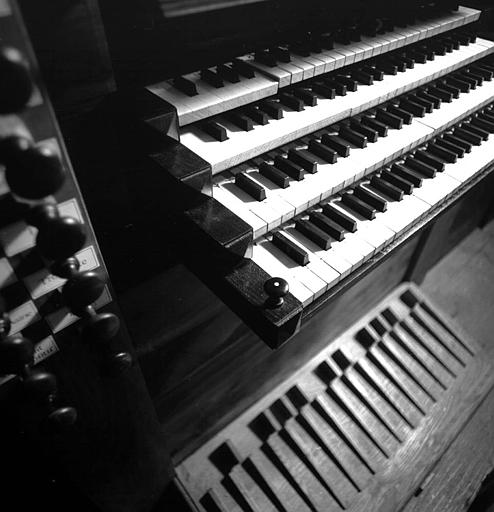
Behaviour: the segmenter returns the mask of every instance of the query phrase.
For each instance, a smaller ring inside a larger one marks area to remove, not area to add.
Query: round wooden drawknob
[[[99,313],[89,318],[85,323],[83,330],[83,339],[90,343],[106,342],[113,338],[118,332],[120,328],[120,321],[118,317],[112,313],[105,312],[103,313]]]
[[[65,171],[59,156],[57,152],[50,146],[46,145],[40,146],[30,146],[11,155],[8,160],[5,174],[8,185],[13,193],[23,198],[33,200],[41,199],[57,192],[65,181]]]
[[[0,114],[12,113],[23,109],[31,97],[33,90],[33,85],[28,62],[22,53],[16,48],[4,45],[0,47],[0,76],[2,77],[0,81]]]
[[[119,375],[132,367],[133,361],[132,356],[127,352],[121,352],[116,354],[112,355],[108,361],[108,365],[110,373],[114,375]]]
[[[0,374],[17,374],[22,372],[26,365],[33,365],[34,348],[31,341],[19,334],[5,338],[0,341]]]
[[[2,313],[0,310],[0,340],[1,340],[6,337],[9,333],[11,328],[11,321],[9,317],[6,313]]]
[[[80,263],[78,259],[74,257],[73,257],[54,263],[50,268],[51,272],[56,275],[65,279],[69,279],[75,275],[79,271]]]
[[[44,371],[36,370],[24,379],[23,384],[26,393],[31,399],[38,400],[47,401],[49,397],[55,394],[57,389],[57,384],[56,377],[52,374]]]
[[[267,280],[264,285],[264,289],[268,297],[266,303],[267,307],[272,308],[280,307],[284,302],[284,297],[288,294],[289,290],[289,286],[286,280],[279,278],[275,277]]]
[[[43,224],[38,233],[36,240],[36,244],[38,249],[44,257],[50,260],[61,260],[71,257],[83,247],[86,239],[86,237],[83,225],[77,220],[71,217],[59,217]]]
[[[72,312],[76,314],[80,313],[84,308],[97,300],[103,292],[106,284],[96,272],[86,271],[87,272],[82,272],[69,279],[62,289],[62,294],[65,302]]]
[[[69,407],[60,407],[49,414],[47,419],[49,424],[57,430],[63,430],[75,424],[77,420],[77,412],[75,408]]]
[[[58,218],[59,218],[59,214],[58,209],[56,204],[50,203],[37,205],[31,208],[25,217],[26,222],[31,225],[39,229],[43,229],[44,226]]]

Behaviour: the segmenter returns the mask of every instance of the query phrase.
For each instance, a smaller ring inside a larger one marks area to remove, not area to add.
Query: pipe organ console
[[[479,9],[450,0],[412,1],[402,5],[385,0],[340,2],[261,0],[193,1],[79,0],[78,4],[98,50],[88,54],[87,74],[106,63],[113,73],[113,91],[84,102],[81,84],[54,87],[62,64],[69,73],[82,63],[61,61],[56,37],[68,37],[77,16],[61,1],[51,11],[68,15],[52,37],[35,30],[48,16],[29,1],[0,0],[0,374],[0,395],[8,421],[0,433],[14,439],[8,463],[14,464],[17,446],[25,442],[53,460],[56,477],[103,512],[170,510],[220,512],[404,510],[411,497],[422,489],[432,469],[493,384],[491,362],[482,357],[482,347],[432,303],[415,283],[488,214],[494,187],[494,47]],[[66,102],[77,115],[63,115]]]

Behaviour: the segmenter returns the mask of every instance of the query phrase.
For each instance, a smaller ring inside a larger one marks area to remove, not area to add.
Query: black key
[[[461,158],[463,157],[465,153],[465,149],[446,141],[442,138],[440,138],[440,137],[435,139],[435,144],[436,144],[453,153],[457,155],[457,157]]]
[[[317,94],[329,99],[334,99],[336,95],[336,89],[332,87],[330,87],[325,84],[320,82],[317,82],[312,85],[312,90]]]
[[[338,82],[334,80],[327,79],[323,79],[323,83],[328,87],[335,89],[337,95],[342,96],[346,96],[347,92],[347,88],[345,84]]]
[[[470,73],[466,71],[459,71],[457,75],[459,79],[468,83],[473,91],[478,86],[482,85],[483,81],[482,77],[475,77]]]
[[[435,53],[433,49],[429,48],[425,45],[421,45],[419,48],[419,52],[420,51],[427,55],[426,56],[429,61],[435,60]]]
[[[477,146],[481,145],[482,141],[481,137],[469,131],[462,128],[455,128],[454,131],[454,136],[466,141],[472,144]]]
[[[264,111],[267,114],[274,119],[278,120],[283,118],[283,112],[282,108],[279,103],[271,100],[265,100],[260,102],[258,106],[260,110]]]
[[[225,117],[232,123],[240,128],[245,131],[251,131],[253,128],[253,120],[248,117],[238,112],[233,111],[226,114]]]
[[[398,201],[402,200],[403,196],[403,191],[397,187],[393,185],[379,177],[373,176],[370,183],[372,187],[379,191],[384,193],[392,199]]]
[[[295,226],[297,230],[311,240],[323,250],[328,250],[331,246],[332,239],[328,234],[317,226],[306,220],[301,219],[296,221]]]
[[[391,173],[390,171],[385,170],[381,172],[380,177],[385,181],[395,186],[401,190],[406,194],[411,194],[414,188],[414,185],[407,181],[396,175]]]
[[[236,83],[240,82],[240,80],[239,73],[230,66],[223,64],[217,66],[217,73],[218,75],[232,83]]]
[[[368,66],[364,66],[362,69],[363,72],[370,74],[373,78],[374,80],[378,81],[382,81],[384,78],[384,72],[374,67]]]
[[[400,118],[380,108],[376,112],[376,118],[381,122],[393,128],[397,129],[401,129],[403,125],[403,120]]]
[[[427,113],[431,113],[433,111],[434,107],[434,102],[425,99],[418,96],[419,95],[411,94],[413,95],[409,95],[407,99],[425,108]]]
[[[439,82],[437,83],[436,84],[436,88],[443,90],[452,94],[453,98],[458,98],[460,94],[461,90],[457,88],[443,82]]]
[[[440,42],[432,40],[433,41],[428,42],[428,45],[433,49],[436,54],[442,56],[446,54],[446,46]]]
[[[477,127],[481,129],[490,133],[494,133],[494,121],[492,121],[488,118],[482,117],[482,113],[478,115],[480,116],[472,118],[471,123],[472,124]]]
[[[322,135],[321,139],[321,143],[336,151],[340,156],[344,157],[348,157],[350,153],[350,147],[348,143],[342,139],[334,135],[333,135],[327,133]]]
[[[432,167],[424,162],[409,155],[405,160],[405,165],[416,171],[420,174],[427,178],[434,178],[436,175],[436,168]]]
[[[245,115],[247,116],[260,125],[264,125],[268,124],[268,117],[266,113],[262,111],[255,107],[246,107],[244,110]]]
[[[471,88],[469,83],[463,80],[461,80],[457,78],[450,77],[446,77],[445,82],[449,85],[458,89],[462,92],[465,93],[469,92]]]
[[[338,241],[343,240],[345,235],[345,231],[343,227],[338,224],[320,212],[312,212],[310,215],[310,219],[313,224],[328,234],[333,238]]]
[[[322,205],[322,209],[325,216],[332,220],[344,228],[349,232],[354,233],[357,229],[357,224],[356,220],[346,215],[332,206],[330,202]]]
[[[484,141],[488,140],[489,134],[489,132],[482,129],[473,125],[469,122],[462,124],[462,128],[466,129],[471,132],[481,137]]]
[[[411,113],[415,116],[420,117],[424,117],[426,112],[426,109],[422,106],[407,99],[402,99],[400,102],[400,108],[401,108]]]
[[[365,85],[372,85],[374,80],[373,75],[366,72],[362,70],[355,70],[351,71],[351,75],[353,79]]]
[[[263,201],[266,197],[266,192],[264,188],[245,173],[240,173],[235,176],[235,184],[244,191],[252,197],[258,201]]]
[[[365,136],[358,133],[352,130],[347,126],[341,125],[339,129],[339,136],[344,139],[358,147],[363,148],[367,147],[367,139]]]
[[[271,50],[271,53],[273,53],[276,59],[281,62],[288,63],[291,61],[290,53],[288,49],[286,48],[280,47],[276,47]]]
[[[492,111],[488,109],[484,109],[481,113],[481,117],[489,121],[490,122],[494,122],[494,114]]]
[[[312,92],[308,89],[300,88],[298,88],[293,90],[293,95],[299,98],[303,101],[305,105],[310,106],[316,106],[317,104],[317,96]]]
[[[435,158],[425,150],[419,148],[415,153],[415,158],[416,158],[437,170],[438,172],[442,172],[445,167],[445,163]]]
[[[487,81],[491,81],[494,75],[494,72],[490,70],[485,68],[480,64],[475,64],[477,65],[472,65],[470,68],[471,71],[483,77],[483,79]]]
[[[281,103],[290,108],[296,111],[303,111],[304,109],[304,102],[300,99],[296,97],[291,94],[285,93],[280,93],[278,96],[280,103]]]
[[[318,36],[318,40],[323,49],[329,50],[334,48],[334,38],[332,34],[322,34]]]
[[[358,87],[358,85],[357,81],[351,78],[344,75],[339,74],[338,76],[337,74],[335,80],[346,85],[347,91],[353,92],[357,91]]]
[[[459,138],[454,136],[454,135],[447,133],[446,133],[442,135],[442,138],[446,141],[465,150],[466,154],[471,152],[472,144]]]
[[[376,119],[368,116],[365,116],[361,118],[361,122],[369,127],[374,130],[376,130],[381,137],[386,137],[388,133],[388,128],[385,124],[380,122]]]
[[[413,50],[409,50],[411,51],[407,51],[408,56],[412,58],[417,62],[423,64],[427,63],[427,57],[426,53],[419,51]]]
[[[441,37],[441,41],[446,45],[447,49],[447,51],[451,52],[451,51],[459,49],[460,45],[458,41],[452,38],[448,37]]]
[[[397,75],[398,71],[398,70],[397,66],[388,60],[384,59],[379,59],[375,64],[378,69],[382,70],[385,74],[392,75]]]
[[[392,165],[391,170],[394,174],[411,183],[416,187],[420,187],[424,179],[418,175],[404,165],[402,164],[396,163]]]
[[[451,102],[453,98],[453,94],[451,92],[435,87],[430,87],[427,89],[427,93],[432,96],[437,98],[444,102],[449,103]]]
[[[302,150],[290,149],[288,153],[288,159],[300,166],[306,171],[312,174],[317,173],[317,162],[308,151]]]
[[[224,82],[222,78],[215,72],[209,69],[205,69],[200,72],[201,79],[213,86],[217,88],[225,87],[224,86]]]
[[[209,121],[202,124],[203,131],[218,141],[222,142],[228,139],[226,128],[213,121]]]
[[[235,59],[232,63],[232,68],[236,70],[240,75],[245,77],[246,78],[250,79],[255,77],[255,72],[253,68],[251,66],[240,59]]]
[[[362,134],[366,137],[368,141],[372,143],[377,142],[378,138],[378,133],[377,131],[365,126],[356,120],[351,118],[350,123],[350,128],[355,131]]]
[[[265,177],[281,188],[287,188],[289,185],[289,179],[287,175],[278,169],[273,165],[264,162],[259,165],[259,172]]]
[[[261,51],[259,51],[255,53],[255,60],[262,64],[263,64],[269,67],[274,67],[277,65],[277,61],[274,55],[269,52],[265,50]]]
[[[426,91],[420,90],[416,92],[417,97],[421,98],[433,104],[433,108],[438,109],[439,109],[443,101],[439,98],[427,93]]]
[[[285,158],[280,155],[277,155],[274,160],[274,164],[276,167],[284,172],[294,180],[301,181],[304,177],[304,171],[300,166]]]
[[[398,72],[405,72],[407,68],[406,63],[402,60],[398,58],[391,56],[384,58],[384,61],[391,65],[397,66],[396,67]]]
[[[428,144],[427,150],[432,153],[432,154],[449,163],[456,163],[457,159],[457,154],[449,150],[434,142]]]
[[[469,36],[464,34],[457,34],[459,33],[455,34],[455,35],[457,39],[461,44],[462,45],[466,45],[470,44],[471,40]]]
[[[173,80],[173,86],[177,89],[186,94],[190,96],[194,96],[198,94],[197,88],[195,83],[190,80],[183,77],[178,77]]]
[[[311,52],[310,48],[307,44],[303,44],[299,43],[300,44],[296,44],[290,45],[290,50],[295,54],[304,57],[309,57]]]
[[[354,195],[358,198],[377,210],[378,211],[383,212],[387,210],[387,201],[381,197],[366,189],[360,185],[354,188]]]
[[[413,119],[413,115],[409,112],[407,112],[398,107],[394,105],[390,105],[386,107],[387,111],[396,116],[401,118],[402,119],[404,123],[408,125],[412,123]]]
[[[413,69],[415,66],[415,60],[407,55],[408,54],[404,54],[399,58],[402,59],[404,61],[408,69]]]
[[[278,231],[273,234],[272,243],[288,256],[292,259],[299,265],[304,266],[309,263],[309,257],[308,253],[299,247],[299,246],[289,239],[286,236],[283,232]]]
[[[314,140],[310,140],[308,146],[308,150],[315,155],[316,155],[332,165],[337,161],[337,153],[333,150],[320,143],[319,141]]]
[[[350,193],[344,193],[341,198],[343,204],[357,213],[361,215],[366,219],[371,220],[375,218],[376,209],[361,200],[357,197]]]

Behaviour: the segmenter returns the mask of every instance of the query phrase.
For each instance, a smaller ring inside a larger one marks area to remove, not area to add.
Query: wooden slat
[[[485,360],[463,351],[464,367],[448,346],[442,343],[444,332],[437,337],[432,323],[427,325],[431,331],[413,317],[416,304],[405,305],[398,297],[406,287],[399,287],[384,304],[375,308],[351,329],[339,338],[184,461],[177,469],[180,480],[190,496],[208,512],[201,500],[210,499],[210,489],[223,492],[222,499],[231,499],[244,511],[306,511],[395,512],[416,489],[493,381],[492,370]],[[354,336],[364,328],[369,339]],[[437,315],[435,308],[426,318]],[[420,301],[425,300],[417,289]],[[467,341],[476,349],[475,342]]]

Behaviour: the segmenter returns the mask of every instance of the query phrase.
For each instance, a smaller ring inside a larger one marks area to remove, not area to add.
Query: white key
[[[246,132],[226,122],[221,121],[227,128],[229,139],[223,142],[216,141],[202,132],[199,126],[188,126],[181,129],[181,142],[211,164],[214,174],[268,151],[327,126],[342,119],[366,109],[454,70],[477,58],[494,52],[494,43],[490,43],[490,47],[478,44],[461,47],[457,50],[423,64],[418,64],[413,68],[394,76],[386,75],[383,81],[376,82],[371,86],[359,86],[358,90],[343,97],[339,96],[332,100],[320,98],[316,107],[306,107],[304,111],[298,112],[288,109],[284,110],[284,118],[280,120],[272,120],[265,126],[255,125],[252,131]],[[443,107],[448,108],[451,104],[457,116],[464,113],[453,100],[452,104],[443,103],[442,107],[425,117],[429,126],[438,124]],[[488,96],[487,89],[483,91],[484,85],[466,96],[477,92],[484,97]],[[493,83],[487,82],[489,90]],[[467,101],[474,103],[473,99]]]
[[[176,107],[180,127],[197,121],[259,100],[274,95],[278,90],[278,82],[258,72],[254,78],[249,79],[241,76],[239,83],[231,83],[225,80],[224,87],[216,88],[201,80],[199,72],[183,76],[195,83],[198,94],[191,97],[175,88],[171,79],[148,86],[147,89]]]
[[[322,295],[327,288],[327,283],[305,266],[301,266],[276,247],[272,242],[261,240],[254,247],[253,253],[257,247],[261,246],[276,260],[277,264],[276,271],[281,272],[280,275],[273,274],[272,277],[282,277],[290,283],[289,279],[290,277],[302,284],[311,291],[312,295],[310,301]],[[253,257],[254,261],[259,264],[258,260],[257,262]],[[264,269],[263,265],[259,265]]]
[[[422,186],[419,188],[414,189],[412,194],[426,203],[432,208],[446,199],[459,185],[459,181],[441,172],[442,173],[437,173],[435,177],[430,179],[424,180]]]
[[[342,275],[334,269],[326,262],[322,260],[315,254],[298,241],[294,234],[298,234],[297,230],[293,227],[288,227],[283,230],[288,239],[289,239],[304,250],[309,254],[309,263],[306,267],[310,269],[315,274],[324,281],[325,281],[327,285],[326,289],[328,289],[339,281]]]
[[[289,292],[305,306],[314,300],[314,295],[312,291],[294,277],[292,273],[287,271],[286,267],[281,264],[275,253],[272,249],[277,249],[269,242],[264,240],[254,246],[253,251],[252,260],[271,277],[277,277],[285,279],[289,285]]]

